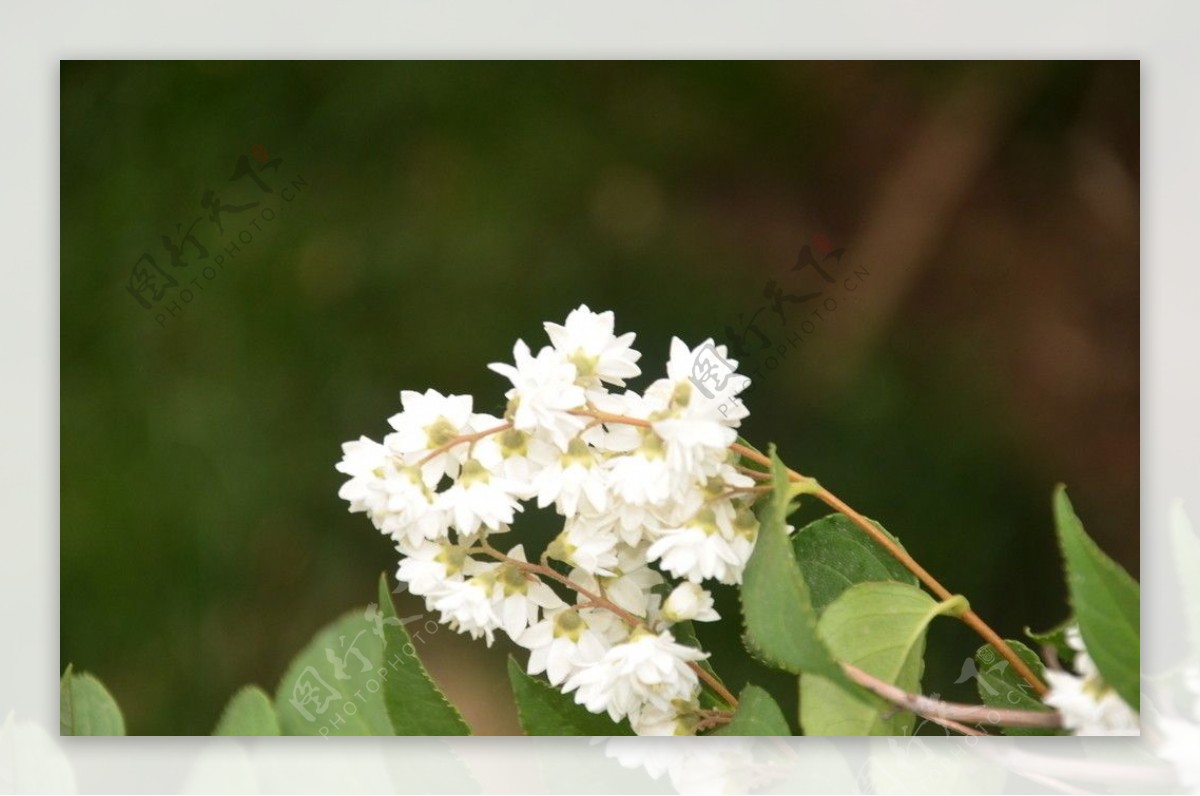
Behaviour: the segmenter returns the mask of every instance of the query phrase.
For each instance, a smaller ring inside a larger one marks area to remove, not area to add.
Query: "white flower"
[[[662,598],[651,590],[664,582],[663,575],[644,563],[635,565],[622,561],[619,552],[618,559],[618,571],[615,576],[601,578],[607,598],[618,606],[635,615],[644,618],[653,610],[657,610]],[[644,550],[642,560],[644,562]]]
[[[581,515],[576,515],[565,520],[563,532],[549,545],[548,551],[551,556],[593,574],[611,575],[617,563],[617,548],[619,537],[611,523],[606,523],[598,518]]]
[[[571,410],[580,408],[587,402],[583,388],[575,384],[576,369],[553,348],[543,347],[535,358],[525,343],[519,339],[514,347],[515,366],[505,363],[492,363],[487,367],[509,379],[514,386],[506,394],[513,406],[512,421],[515,428],[525,431],[543,429],[560,449],[565,450],[569,441],[586,425],[584,418],[571,414]]]
[[[712,474],[674,486],[671,501],[654,509],[659,521],[657,535],[686,524],[707,506],[717,514],[719,527],[728,534],[732,523],[741,506],[749,506],[754,501],[751,493],[743,491],[754,486],[755,482],[750,477],[736,471],[726,463],[719,463]]]
[[[1100,679],[1100,673],[1087,651],[1078,625],[1073,624],[1066,629],[1064,636],[1068,646],[1076,652],[1072,664],[1078,674],[1086,679]]]
[[[660,420],[653,424],[654,431],[663,439],[668,462],[678,477],[693,481],[713,475],[724,462],[728,447],[736,441],[738,432],[712,419],[696,419],[680,416]],[[685,382],[681,391],[685,392],[692,387]]]
[[[605,413],[640,420],[647,420],[666,409],[668,403],[659,396],[651,394],[644,395],[628,390],[621,394],[609,393],[589,395],[589,399],[596,409]],[[626,423],[612,422],[593,427],[583,434],[588,442],[603,451],[621,453],[636,450],[642,443],[642,431],[639,427]]]
[[[615,644],[622,643],[631,636],[631,628],[625,621],[607,609],[598,607],[581,607],[577,609],[586,622],[589,629],[599,635],[605,642],[606,649]]]
[[[666,457],[677,477],[694,480],[713,475],[725,459],[729,445],[736,441],[737,433],[734,429],[747,413],[736,395],[750,383],[747,378],[727,369],[726,365],[735,368],[737,363],[726,358],[725,346],[714,346],[711,338],[693,351],[677,338],[672,338],[667,378],[656,382],[646,391],[668,406],[652,417],[654,431],[664,440]],[[723,385],[719,392],[708,389],[709,381],[697,380],[696,362],[720,361],[722,370],[710,376],[712,386]]]
[[[350,512],[367,512],[378,502],[377,493],[372,487],[382,476],[384,468],[388,465],[390,457],[385,447],[362,435],[359,440],[342,443],[343,459],[335,466],[338,471],[351,476],[339,489],[338,496],[350,503]]]
[[[1045,703],[1057,709],[1063,717],[1063,725],[1077,735],[1140,735],[1138,716],[1117,694],[1113,689],[1100,681],[1076,676],[1069,673],[1047,670],[1045,674],[1051,690],[1044,697]]]
[[[642,355],[631,347],[636,335],[629,332],[617,338],[614,334],[615,321],[613,312],[594,313],[584,304],[569,314],[564,325],[547,322],[544,327],[555,349],[576,368],[578,384],[591,387],[601,381],[624,387],[624,379],[639,376],[640,370],[636,363]]]
[[[636,505],[625,503],[616,505],[615,511],[609,511],[609,516],[615,516],[613,524],[623,543],[630,548],[642,547],[647,540],[654,538],[662,528],[667,527],[662,520],[657,507]]]
[[[674,576],[698,582],[707,579],[716,579],[724,583],[733,582],[735,571],[743,564],[729,542],[718,533],[709,533],[698,527],[689,527],[675,530],[664,535],[649,547],[648,558],[652,561],[659,561],[662,568]]]
[[[561,324],[545,323],[551,344],[534,353],[521,339],[515,342],[512,362],[488,365],[511,382],[504,418],[474,412],[471,396],[402,391],[403,410],[389,419],[393,430],[379,444],[365,437],[346,443],[337,469],[348,477],[338,494],[393,539],[402,556],[396,575],[453,629],[491,643],[498,628],[530,652],[527,671],[545,676],[592,711],[628,718],[639,735],[694,734],[699,717],[699,681],[692,665],[706,654],[676,642],[666,626],[677,622],[718,620],[711,593],[697,584],[707,579],[739,584],[759,531],[751,511],[755,481],[735,468],[739,458],[728,450],[747,411],[736,396],[749,385],[723,347],[708,340],[694,349],[673,338],[666,374],[642,393],[607,391],[640,374],[634,334],[616,335],[613,312],[594,312],[582,304]],[[569,564],[579,603],[572,607],[526,564],[524,547],[517,545],[506,555],[470,557],[468,551],[507,530],[525,501],[535,499],[540,508],[552,507],[565,518],[562,530],[542,555]],[[680,579],[664,602],[664,571]]]
[[[541,470],[534,478],[533,485],[536,490],[538,507],[545,508],[553,503],[560,514],[568,517],[576,515],[580,510],[586,513],[596,513],[605,511],[609,502],[607,490],[607,471],[596,458],[594,451],[580,438],[575,438],[570,441],[566,452]]]
[[[674,589],[663,604],[660,615],[670,623],[692,620],[697,621],[715,621],[721,618],[713,608],[714,602],[710,593],[695,583],[686,580]]]
[[[659,561],[662,568],[676,577],[696,582],[707,579],[714,579],[727,584],[740,583],[744,568],[752,552],[757,532],[757,523],[749,509],[742,509],[733,514],[732,503],[717,501],[709,504],[682,527],[664,530],[647,552],[648,561]]]
[[[502,625],[493,607],[490,592],[491,583],[489,578],[477,576],[465,581],[446,580],[427,600],[429,607],[441,613],[439,621],[459,633],[467,633],[476,639],[483,636],[489,648],[494,640],[494,630]]]
[[[1045,703],[1058,710],[1062,717],[1064,726],[1076,735],[1113,735],[1124,736],[1140,734],[1139,716],[1102,678],[1087,652],[1077,627],[1073,626],[1067,630],[1067,642],[1076,652],[1074,666],[1078,675],[1049,669],[1045,673],[1050,690],[1042,699]]]
[[[536,495],[535,480],[542,470],[556,462],[561,452],[540,433],[523,431],[511,428],[494,435],[477,440],[471,456],[477,459],[491,472],[501,476],[514,485],[515,494],[525,500]]]
[[[414,543],[424,540],[435,540],[448,538],[450,518],[436,503],[434,496],[423,483],[420,473],[413,467],[398,469],[388,466],[385,477],[377,486],[385,501],[371,512],[372,519],[380,530],[399,542],[405,540]]]
[[[731,460],[736,458],[736,454],[726,451],[726,458],[716,469],[705,488],[709,493],[708,497],[713,497],[717,494],[722,494],[732,489],[746,489],[754,487],[756,483],[754,479],[745,473],[737,470]]]
[[[550,587],[537,577],[528,574],[518,566],[503,562],[493,573],[492,601],[494,609],[501,621],[504,631],[515,640],[531,625],[537,622],[540,610],[564,608],[566,604]],[[507,553],[508,557],[522,562],[526,561],[523,545],[518,545]]]
[[[652,589],[665,581],[661,574],[645,564],[643,551],[640,561],[626,550],[619,550],[613,574],[597,576],[581,568],[572,570],[568,578],[593,594],[601,594],[616,606],[638,617],[646,618],[652,609],[656,610],[661,599],[653,593]],[[580,593],[579,602],[587,602],[588,598]]]
[[[350,511],[365,511],[379,530],[399,542],[406,541],[415,544],[421,541],[446,538],[449,527],[449,517],[435,506],[433,496],[423,481],[420,473],[415,467],[397,466],[396,460],[384,447],[364,437],[358,441],[345,443],[343,460],[336,469],[354,476],[342,486],[339,495],[350,502]]]
[[[611,457],[607,464],[611,489],[621,500],[634,505],[662,505],[671,499],[674,484],[673,473],[666,458],[664,441],[655,432],[643,428],[641,446],[632,453]]]
[[[638,736],[690,736],[695,735],[699,705],[697,701],[687,702],[677,701],[667,708],[663,708],[657,705],[649,704],[630,714],[629,718],[632,729]]]
[[[530,674],[539,674],[545,672],[549,681],[554,685],[559,685],[575,672],[594,664],[602,658],[609,645],[603,635],[592,628],[583,612],[573,609],[566,608],[545,611],[543,620],[530,626],[514,641],[531,652],[526,671]]]
[[[672,338],[667,366],[667,379],[673,386],[687,382],[697,388],[691,392],[686,403],[686,415],[692,419],[719,419],[724,423],[736,428],[749,413],[737,396],[750,386],[751,380],[746,376],[736,372],[738,362],[729,358],[725,345],[715,345],[711,337],[692,350],[680,339]],[[702,384],[710,395],[699,389]]]
[[[699,691],[698,677],[687,663],[704,659],[708,655],[696,649],[676,643],[668,631],[656,635],[639,627],[628,640],[609,649],[600,661],[577,672],[567,680],[563,691],[576,691],[575,701],[594,713],[607,712],[614,722],[648,705],[667,711],[675,700],[690,701]]]
[[[411,592],[419,596],[434,594],[449,579],[456,578],[460,580],[468,557],[463,547],[446,543],[423,542],[417,545],[400,543],[399,548],[403,555],[398,566],[397,577],[399,581],[407,584]]]
[[[430,388],[423,394],[412,391],[401,391],[403,411],[388,419],[395,432],[385,436],[384,443],[391,452],[402,458],[406,464],[416,464],[457,437],[471,432],[470,422],[472,415],[473,398],[468,395],[444,395]],[[435,489],[442,477],[447,475],[453,478],[466,455],[465,446],[459,444],[439,453],[421,465],[426,484]]]
[[[458,479],[450,488],[438,495],[437,505],[451,517],[453,526],[462,535],[471,536],[477,533],[482,526],[495,531],[513,521],[514,513],[523,509],[514,494],[521,491],[520,486],[492,473],[476,459],[469,459],[463,465]]]

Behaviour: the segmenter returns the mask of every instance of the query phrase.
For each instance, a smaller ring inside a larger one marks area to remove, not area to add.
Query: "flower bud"
[[[689,581],[680,584],[669,595],[662,608],[662,614],[665,619],[672,623],[690,620],[703,621],[713,621],[720,618],[713,608],[713,598],[706,590],[694,583]]]

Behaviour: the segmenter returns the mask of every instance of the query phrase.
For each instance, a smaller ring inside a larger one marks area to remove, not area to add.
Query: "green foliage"
[[[470,729],[458,710],[450,703],[428,674],[420,660],[402,621],[397,617],[388,586],[387,576],[381,574],[379,585],[379,603],[387,655],[384,689],[384,701],[395,735],[470,735]]]
[[[572,696],[528,674],[511,656],[508,660],[508,672],[518,710],[519,720],[526,735],[535,736],[625,736],[634,734],[627,721],[615,723],[605,714],[593,714],[580,705],[576,704]]]
[[[992,645],[988,644],[979,648],[974,657],[978,673],[976,684],[982,701],[990,707],[1049,712],[1050,708],[1043,704],[1031,687],[1011,666]],[[1036,653],[1020,641],[1006,639],[1006,642],[1040,679],[1044,679],[1044,665]],[[1058,735],[1060,731],[1038,728],[1007,727],[1002,730],[1004,734],[1012,736],[1047,735]]]
[[[383,699],[384,678],[379,671],[386,672],[383,640],[373,632],[372,624],[364,618],[363,609],[357,608],[347,612],[339,619],[322,629],[290,664],[276,691],[275,704],[282,730],[287,735],[392,735],[393,731]]]
[[[854,693],[860,691],[845,676],[817,633],[817,618],[808,587],[798,565],[786,530],[786,519],[791,510],[790,502],[794,492],[785,467],[771,447],[773,490],[759,514],[760,527],[755,548],[745,570],[741,592],[747,643],[756,654],[772,666],[795,673],[810,672],[820,675]]]
[[[245,686],[235,694],[225,708],[213,733],[216,736],[278,736],[282,734],[271,698],[258,686]]]
[[[797,562],[808,586],[813,607],[819,613],[849,587],[859,582],[892,580],[918,586],[918,580],[882,546],[868,536],[845,515],[834,513],[810,523],[795,534],[792,544]],[[872,523],[895,542],[900,543],[880,525]]]
[[[289,667],[275,695],[275,706],[285,735],[469,735],[469,727],[428,676],[391,602],[386,576],[381,576],[379,587],[380,604],[352,610],[319,632]]]
[[[764,689],[748,684],[742,691],[739,697],[739,704],[732,721],[711,734],[722,736],[786,736],[792,734],[783,714],[777,703]]]
[[[1030,628],[1025,627],[1025,634],[1032,640],[1044,647],[1052,648],[1060,664],[1065,667],[1069,666],[1075,657],[1075,650],[1070,647],[1067,641],[1066,630],[1077,623],[1073,617],[1069,617],[1065,620],[1045,631],[1035,631]]]
[[[1140,590],[1138,584],[1088,537],[1067,496],[1065,488],[1060,484],[1054,495],[1054,511],[1059,540],[1065,560],[1068,591],[1084,644],[1103,678],[1135,710],[1140,710]]]
[[[818,624],[817,632],[836,658],[911,693],[920,691],[926,630],[933,617],[958,607],[955,599],[939,604],[917,587],[897,582],[865,582],[849,587],[825,611]],[[800,723],[807,735],[905,735],[913,732],[914,714],[895,710],[880,702],[864,703],[818,674],[805,672],[800,679]]]
[[[125,726],[122,714],[114,699],[98,679],[88,673],[75,673],[69,664],[60,681],[60,736],[125,736]]]

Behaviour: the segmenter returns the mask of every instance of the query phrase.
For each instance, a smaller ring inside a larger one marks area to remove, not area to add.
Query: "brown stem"
[[[928,588],[943,601],[954,595],[947,589],[911,556],[865,518],[814,480],[788,468],[788,478],[794,482],[809,483],[814,487],[814,494],[828,505],[848,517],[853,523],[881,545]],[[1020,676],[1028,682],[1040,697],[1048,691],[1046,686],[1012,648],[973,610],[968,609],[958,617],[999,652]],[[652,422],[588,408],[573,410],[573,414],[589,416],[607,423],[621,423],[643,427],[652,427]],[[772,463],[769,457],[745,445],[734,443],[729,448],[744,458],[770,468]]]
[[[698,732],[710,729],[714,727],[730,723],[733,719],[733,715],[729,712],[712,710],[714,711],[701,711],[699,720],[696,726]]]
[[[568,578],[547,565],[536,564],[509,557],[486,542],[482,540],[481,545],[484,552],[496,559],[524,570],[551,578],[586,598],[589,603],[609,611],[632,627],[640,627],[652,631],[643,620],[600,595],[594,593]],[[694,661],[690,661],[686,664],[719,696],[736,710],[738,701],[719,680]]]
[[[823,487],[816,492],[817,497],[831,507],[841,512],[882,546],[943,601],[951,598],[953,594],[889,537],[864,517]],[[960,614],[959,618],[999,652],[1009,663],[1017,673],[1031,685],[1039,696],[1044,695],[1048,689],[1027,664],[976,612],[969,608]]]
[[[743,494],[764,494],[773,490],[772,486],[760,486],[758,487],[733,488],[718,496],[715,500],[721,500]]]
[[[467,442],[473,444],[480,439],[512,428],[512,424],[507,422],[493,428],[478,432],[459,436],[431,451],[417,463],[418,467],[422,466],[437,456],[460,444]]]
[[[1057,729],[1062,727],[1062,717],[1055,711],[1032,711],[990,707],[985,705],[975,705],[946,702],[923,695],[909,693],[896,686],[881,680],[854,666],[843,663],[841,667],[848,677],[877,695],[901,708],[939,723],[945,720],[974,724],[984,724],[992,726]]]
[[[761,481],[770,480],[770,476],[767,473],[740,465],[738,465],[734,468],[739,472]]]
[[[605,412],[593,409],[577,409],[570,412],[572,414],[591,417],[606,423],[617,423],[642,427],[649,427],[653,425],[651,421]]]
[[[934,723],[963,735],[972,736],[976,736],[993,737],[988,733],[977,729],[951,719],[935,716],[927,716],[926,718]]]
[[[815,484],[813,494],[832,508],[844,515],[885,549],[939,598],[944,601],[954,595],[892,539],[846,503],[813,480],[789,469],[788,474],[791,480],[797,482],[810,482]],[[973,610],[968,609],[958,617],[996,649],[1006,659],[1016,672],[1032,686],[1038,695],[1047,693],[1047,687],[1007,643]],[[771,462],[769,458],[745,446],[736,443],[730,447],[742,456],[770,467]]]

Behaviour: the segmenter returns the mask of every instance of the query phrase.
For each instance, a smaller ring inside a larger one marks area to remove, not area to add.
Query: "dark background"
[[[773,349],[748,336],[744,370],[758,373],[744,435],[759,445],[778,442],[783,458],[895,532],[919,560],[1008,637],[1066,616],[1048,501],[1055,482],[1066,482],[1085,525],[1108,553],[1138,571],[1139,68],[1137,63],[63,63],[61,73],[61,662],[94,672],[115,692],[134,734],[207,734],[229,695],[249,681],[273,690],[287,662],[322,624],[372,599],[378,572],[396,568],[391,544],[336,497],[341,441],[385,434],[401,388],[474,393],[478,406],[500,412],[504,383],[485,364],[509,358],[515,338],[542,345],[541,325],[582,303],[616,312],[619,330],[636,331],[647,375],[660,371],[672,334],[694,344],[754,319]],[[443,629],[426,637],[419,651],[479,733],[517,729],[502,661],[507,647],[484,648]],[[979,641],[957,623],[939,622],[931,635],[926,690],[970,700],[971,684],[950,686]],[[748,676],[785,692],[795,686],[746,662],[731,618],[725,634],[701,629],[717,668],[736,689]],[[145,252],[180,283],[146,310],[127,289],[132,267]],[[790,271],[804,245],[846,249],[828,284],[812,268]],[[825,291],[820,300],[784,305],[786,326],[763,298],[768,281],[791,295]],[[195,241],[173,268],[161,236],[177,242],[194,221]],[[200,202],[213,189],[227,209],[220,233]],[[527,512],[517,527],[544,539],[552,518]],[[270,193],[234,170],[240,156]],[[723,591],[720,608],[736,617],[736,594]],[[829,296],[838,309],[810,315]],[[405,595],[401,616],[421,610]]]

